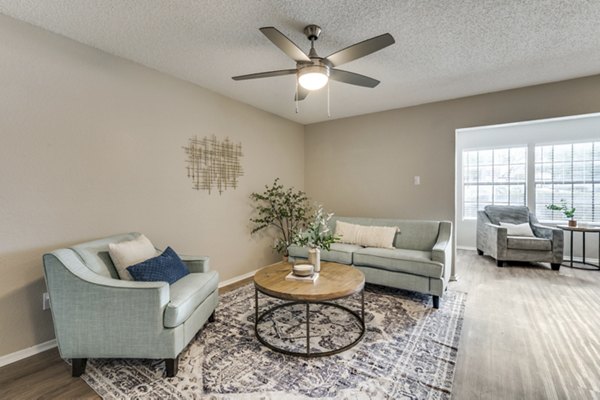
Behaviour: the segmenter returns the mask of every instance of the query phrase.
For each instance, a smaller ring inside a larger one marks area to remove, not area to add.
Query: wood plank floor
[[[459,349],[453,392],[453,399],[511,400],[516,399],[600,399],[600,272],[578,270],[562,267],[559,272],[551,271],[549,266],[522,264],[497,268],[494,261],[488,257],[481,257],[470,251],[459,251],[457,263],[459,281],[451,284],[451,289],[468,292],[464,323]],[[56,348],[0,369],[0,399],[96,399],[100,398],[80,379],[71,378],[68,365],[61,360]],[[249,279],[221,290],[222,293],[248,283]]]

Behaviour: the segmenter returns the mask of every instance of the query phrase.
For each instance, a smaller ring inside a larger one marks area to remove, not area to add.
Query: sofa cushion
[[[120,279],[115,266],[109,254],[108,249],[110,243],[121,242],[136,239],[140,234],[138,233],[129,233],[125,234],[119,234],[100,239],[78,244],[71,247],[71,248],[81,259],[87,268],[96,273],[103,276],[118,279]]]
[[[351,265],[353,262],[353,252],[354,252],[363,248],[360,246],[341,243],[333,243],[331,246],[329,251],[325,250],[321,250],[321,255],[320,259],[323,261],[338,262],[336,263]],[[288,248],[289,256],[296,258],[308,258],[308,248],[293,245]]]
[[[354,265],[361,266],[368,266],[391,271],[395,271],[435,278],[441,278],[443,273],[443,264],[431,260],[431,251],[426,251],[399,249],[366,248],[358,250],[354,253]]]
[[[308,258],[308,248],[296,245],[290,245],[288,248],[288,253],[290,257],[299,258]]]
[[[170,301],[166,308],[163,321],[164,327],[171,328],[178,326],[187,320],[187,319],[195,310],[212,292],[218,288],[218,274],[214,271],[203,273],[191,273],[182,278],[170,286]]]
[[[518,224],[529,223],[529,211],[528,207],[524,206],[506,206],[492,205],[488,205],[483,208],[486,214],[491,222],[496,225],[500,225],[500,221],[509,223]]]
[[[531,237],[507,236],[507,248],[517,250],[531,250],[552,251],[552,245],[551,240],[543,238]]]
[[[431,251],[437,240],[440,228],[440,221],[412,220],[391,219],[381,218],[371,218],[351,217],[333,216],[328,223],[329,228],[333,231],[335,231],[337,221],[341,221],[354,224],[363,225],[369,225],[389,227],[395,227],[399,229],[395,236],[393,247],[400,249],[406,249],[427,251]]]

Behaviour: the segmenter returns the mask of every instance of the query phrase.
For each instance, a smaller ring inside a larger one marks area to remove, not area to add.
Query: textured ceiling
[[[309,43],[301,32],[304,26],[311,23],[320,25],[324,31],[316,44],[317,51],[324,56],[359,41],[387,32],[394,36],[396,44],[364,58],[344,65],[343,69],[373,77],[383,82],[373,90],[335,82],[331,83],[331,119],[407,106],[600,73],[600,0],[447,0],[330,0],[324,1],[212,0],[164,0],[0,0],[0,13],[25,21],[105,51],[137,62],[286,118],[306,124],[327,120],[326,89],[311,94],[296,113],[293,98],[295,78],[291,76],[236,82],[230,76],[277,69],[293,68],[295,64],[258,31],[259,26],[275,26],[307,52]]]

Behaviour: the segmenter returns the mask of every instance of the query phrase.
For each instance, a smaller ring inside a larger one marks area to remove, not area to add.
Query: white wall
[[[474,248],[476,243],[476,219],[464,219],[462,213],[463,193],[462,178],[462,151],[467,150],[520,145],[527,146],[529,150],[528,167],[528,177],[534,177],[534,148],[536,144],[595,141],[600,140],[600,114],[590,114],[565,118],[539,120],[508,124],[460,129],[456,130],[456,219],[457,247]],[[586,241],[586,257],[598,258],[598,234],[588,234]],[[581,234],[574,234],[574,256],[581,257]],[[528,205],[531,210],[535,210],[533,194],[535,189],[533,185],[528,185]],[[565,234],[567,254],[569,254],[570,234]]]
[[[304,183],[303,126],[221,96],[190,84],[1,15],[0,17],[0,356],[50,340],[54,336],[50,312],[41,310],[43,291],[42,254],[53,249],[115,233],[142,231],[159,247],[170,245],[179,253],[211,256],[211,266],[226,280],[273,262],[278,257],[271,251],[272,239],[251,235],[248,220],[252,210],[249,193],[261,190],[279,176],[285,185],[303,189]],[[227,137],[242,144],[244,173],[236,190],[229,189],[222,194],[192,190],[192,183],[186,176],[184,147],[193,135],[201,137],[215,134],[220,139]]]

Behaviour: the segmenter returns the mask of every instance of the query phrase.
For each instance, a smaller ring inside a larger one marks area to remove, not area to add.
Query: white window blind
[[[545,208],[549,204],[558,204],[564,199],[568,206],[576,208],[575,219],[585,221],[600,221],[600,142],[590,142],[586,143],[559,144],[549,145],[535,145],[535,198],[536,214],[540,220],[562,220],[566,218],[562,212],[552,211]]]
[[[527,157],[527,146],[521,147],[499,148],[494,149],[463,151],[463,218],[476,218],[478,210],[489,204],[502,205],[526,205]]]

